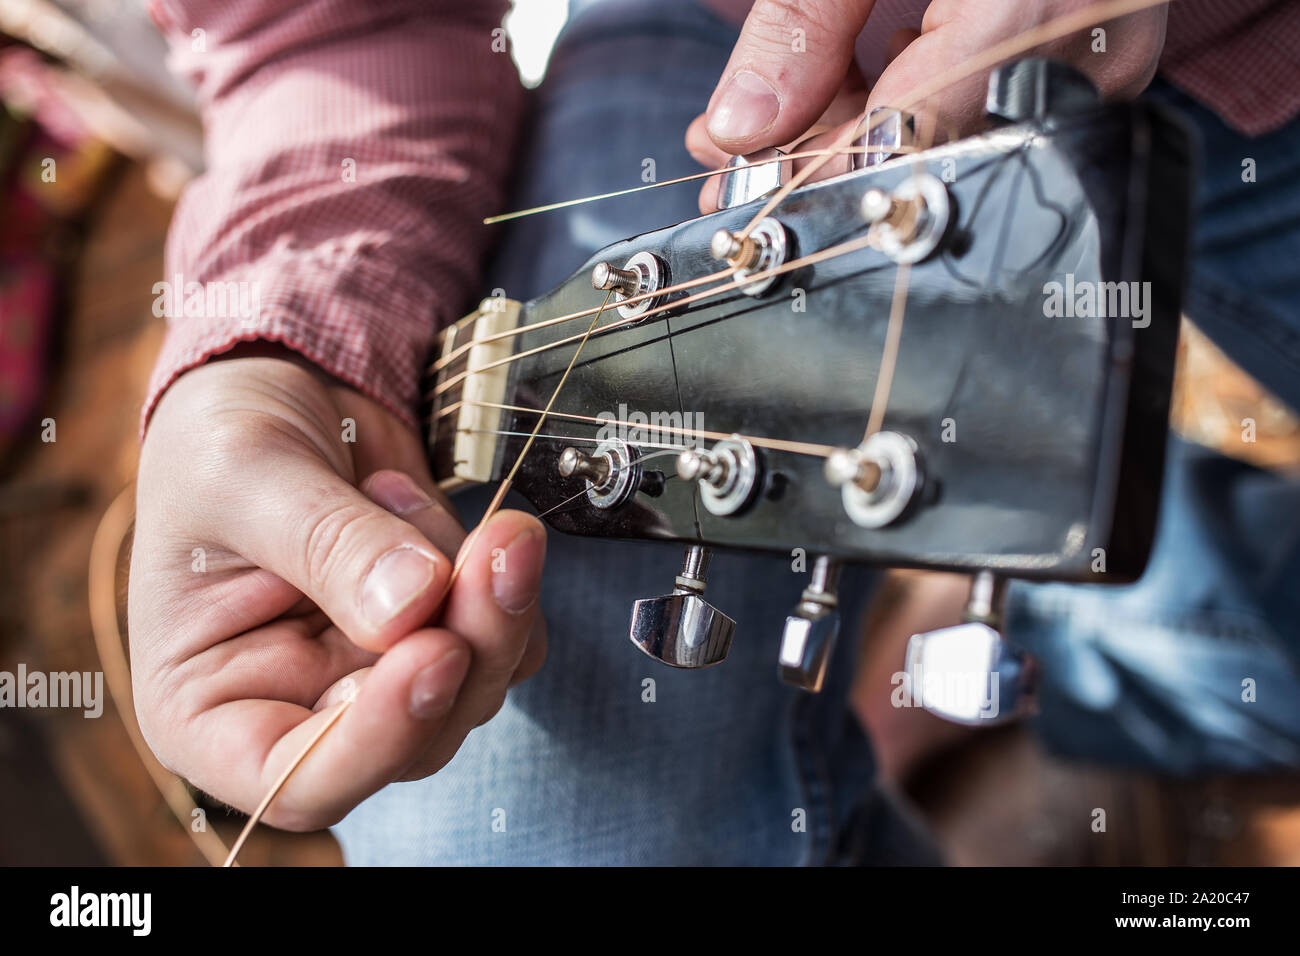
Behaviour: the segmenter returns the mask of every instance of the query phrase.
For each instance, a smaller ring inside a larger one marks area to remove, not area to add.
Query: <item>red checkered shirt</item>
[[[478,294],[478,267],[489,235],[481,219],[501,209],[504,180],[522,105],[522,91],[499,29],[506,0],[307,0],[292,4],[270,0],[151,0],[151,14],[172,43],[172,66],[196,82],[205,131],[207,171],[187,188],[178,206],[167,242],[165,281],[171,286],[167,336],[149,387],[141,428],[161,393],[178,375],[244,340],[271,340],[283,343],[415,424],[421,371],[436,329],[457,317]],[[1296,0],[1178,0],[1172,6],[1163,69],[1170,79],[1218,111],[1230,123],[1251,135],[1277,127],[1300,110],[1300,2]],[[880,0],[864,39],[919,21],[925,0]],[[193,289],[223,289],[224,307],[184,308]],[[735,13],[737,0],[710,0],[717,8]]]

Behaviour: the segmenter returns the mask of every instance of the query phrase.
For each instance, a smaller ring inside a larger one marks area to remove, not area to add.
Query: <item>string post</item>
[[[562,451],[557,463],[557,469],[562,478],[576,477],[587,480],[596,488],[603,487],[610,478],[611,464],[606,456],[590,456],[575,447],[567,447]]]
[[[714,258],[726,261],[740,280],[759,273],[767,273],[766,277],[742,284],[739,289],[747,295],[756,296],[763,294],[779,279],[773,271],[786,263],[790,248],[790,240],[786,229],[776,218],[768,217],[759,221],[748,233],[737,233],[722,229],[715,233],[710,244],[710,251]]]
[[[874,225],[888,220],[895,209],[896,204],[893,198],[883,190],[876,188],[871,188],[863,195],[860,206],[862,216],[867,223]]]
[[[882,477],[882,469],[878,463],[865,457],[859,449],[837,449],[827,457],[824,469],[825,478],[831,486],[839,488],[850,484],[867,493],[874,492],[879,485]]]
[[[634,269],[621,269],[608,262],[603,261],[596,264],[592,272],[592,280],[593,288],[599,291],[615,291],[626,297],[633,296],[639,292],[642,284],[642,274]]]
[[[742,237],[738,234],[725,229],[719,229],[711,239],[710,251],[714,259],[726,262],[734,268],[743,270],[753,268],[761,254],[758,244],[752,237]]]

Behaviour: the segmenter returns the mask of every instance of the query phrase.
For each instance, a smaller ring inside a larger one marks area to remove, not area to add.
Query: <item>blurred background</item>
[[[122,651],[95,645],[88,574],[95,531],[109,506],[134,479],[140,403],[164,325],[153,313],[153,284],[163,278],[163,246],[174,200],[202,165],[201,133],[188,90],[166,73],[164,45],[138,0],[0,0],[0,671],[105,671],[105,691],[122,677]],[[974,731],[949,727],[917,709],[882,715],[862,699],[859,712],[881,739],[883,769],[890,783],[914,803],[952,862],[960,864],[1300,864],[1300,774],[1166,776],[1051,758],[1025,725]],[[203,864],[203,825],[230,843],[244,818],[190,792],[133,744],[134,717],[109,699],[100,718],[87,720],[78,709],[0,707],[0,864]],[[1300,423],[1190,325],[1184,325],[1173,426],[1184,438],[1267,468],[1300,468]],[[911,619],[907,596],[945,584],[897,574],[880,594],[864,655],[862,687],[898,668]],[[508,22],[522,79],[534,86],[565,15],[566,0],[520,0]],[[262,829],[240,857],[245,864],[337,864],[339,852],[329,834],[290,835]],[[98,552],[100,597],[116,590],[117,606],[99,609],[121,625],[125,548],[119,554],[110,522]],[[1125,822],[1093,834],[1076,822],[1100,805]],[[1244,417],[1257,421],[1257,441],[1244,445],[1237,433]]]

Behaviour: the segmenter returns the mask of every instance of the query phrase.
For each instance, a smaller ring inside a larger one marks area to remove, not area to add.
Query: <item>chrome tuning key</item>
[[[675,580],[674,590],[670,594],[636,601],[633,607],[630,632],[631,641],[647,655],[673,667],[696,669],[711,666],[725,660],[735,632],[735,621],[702,599],[712,550],[700,545],[689,545],[686,550],[681,571]]]
[[[759,162],[783,157],[786,153],[776,148],[767,148],[748,155],[732,157],[727,166],[727,172],[720,177],[718,200],[718,209],[730,209],[763,197],[786,183],[789,178],[789,162]]]
[[[1030,655],[1009,643],[1000,632],[1005,581],[990,571],[979,571],[974,577],[963,624],[912,635],[907,646],[905,671],[912,702],[949,721],[970,725],[1003,723],[1032,711],[1036,686],[1036,663]]]
[[[837,591],[841,567],[837,561],[820,555],[815,561],[810,580],[793,612],[786,618],[779,655],[779,675],[783,682],[815,693],[821,691],[828,663],[832,655],[840,626]]]
[[[885,107],[874,107],[868,115],[868,128],[864,134],[853,141],[852,146],[859,148],[867,147],[868,151],[849,153],[850,169],[857,170],[874,167],[883,163],[906,151],[915,144],[915,122],[912,114],[901,110]]]
[[[997,68],[990,74],[985,105],[986,113],[996,119],[1011,123],[1046,120],[1050,118],[1094,109],[1101,105],[1102,100],[1098,89],[1084,73],[1060,61],[1041,58],[1026,58]]]

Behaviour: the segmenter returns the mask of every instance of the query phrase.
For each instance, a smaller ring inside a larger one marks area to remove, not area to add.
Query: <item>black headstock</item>
[[[782,227],[787,263],[859,238],[869,230],[862,207],[868,191],[923,198],[922,212],[946,205],[947,214],[928,236],[936,248],[908,267],[908,290],[891,389],[880,430],[864,447],[904,248],[869,246],[780,274],[757,296],[734,289],[622,321],[612,301],[581,355],[513,484],[553,526],[566,534],[674,540],[713,547],[805,552],[847,561],[1075,581],[1129,581],[1141,573],[1150,547],[1160,484],[1187,235],[1190,186],[1188,148],[1182,128],[1145,103],[1100,105],[1069,92],[1063,110],[1042,112],[1043,99],[1020,96],[1005,72],[990,90],[1017,119],[983,134],[793,190],[771,215]],[[438,371],[431,442],[436,475],[481,480],[499,480],[514,463],[605,293],[593,288],[592,272],[604,263],[636,272],[635,257],[658,262],[660,287],[719,272],[715,234],[744,228],[762,204],[757,201],[616,243],[600,252],[551,293],[494,317],[522,332],[491,340],[492,354],[464,351],[476,323],[463,323],[442,353],[452,358]],[[497,372],[487,384],[465,374],[471,364]],[[675,294],[676,302],[708,288],[702,285]],[[588,309],[581,319],[543,324]],[[471,437],[476,462],[465,464]]]

